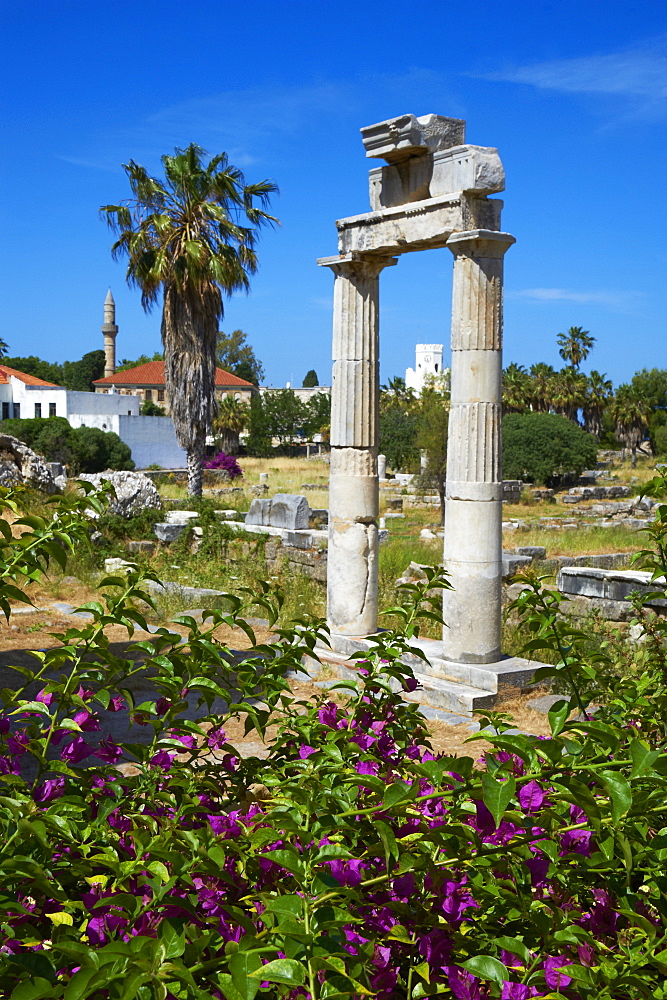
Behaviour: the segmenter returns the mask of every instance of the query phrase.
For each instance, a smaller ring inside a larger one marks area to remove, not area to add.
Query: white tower
[[[104,322],[102,329],[104,340],[105,363],[104,378],[115,374],[116,364],[115,339],[118,332],[118,327],[115,322],[115,304],[110,288],[104,303]]]
[[[411,388],[419,394],[422,390],[427,376],[437,376],[442,374],[443,368],[443,344],[416,344],[416,353],[415,368],[407,368],[405,375],[406,388]]]

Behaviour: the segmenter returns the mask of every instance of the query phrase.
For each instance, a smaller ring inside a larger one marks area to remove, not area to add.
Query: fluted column
[[[483,230],[456,233],[446,242],[454,257],[451,347],[451,405],[448,436],[444,563],[454,590],[444,592],[444,657],[457,662],[484,663],[499,660],[501,633],[502,529],[501,411],[502,387],[502,294],[504,253],[516,240],[509,234]]]
[[[344,256],[322,259],[319,263],[332,269],[335,275],[333,327],[333,360],[331,404],[329,519],[329,536],[327,566],[327,616],[333,635],[362,636],[377,631],[378,576],[377,565],[379,500],[377,467],[379,400],[378,302],[379,275],[383,267],[397,263],[391,258],[351,254]]]

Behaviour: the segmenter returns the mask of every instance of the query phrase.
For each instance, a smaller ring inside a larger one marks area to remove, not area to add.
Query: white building
[[[186,463],[186,455],[178,444],[171,418],[139,416],[142,399],[136,395],[122,395],[118,393],[98,393],[70,390],[0,364],[0,413],[3,421],[10,418],[36,419],[56,416],[66,418],[72,427],[85,426],[116,433],[131,450],[136,467],[141,468],[156,464],[166,468],[183,468]]]
[[[415,351],[416,355],[415,368],[406,368],[405,377],[406,388],[411,388],[417,393],[421,392],[428,377],[437,377],[443,375],[443,344],[417,344]]]

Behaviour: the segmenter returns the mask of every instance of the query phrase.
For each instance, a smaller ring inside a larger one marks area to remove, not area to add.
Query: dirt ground
[[[100,600],[99,592],[85,586],[73,578],[66,578],[55,591],[52,585],[47,588],[33,587],[30,592],[35,607],[16,605],[9,623],[0,615],[0,660],[4,666],[11,666],[13,659],[17,663],[35,663],[28,654],[31,649],[47,649],[59,644],[53,634],[81,625],[80,617],[53,606],[59,602],[77,608],[89,601]],[[462,717],[461,724],[453,725],[437,720],[424,720],[436,753],[479,757],[487,745],[483,740],[468,741],[473,734],[467,724],[471,721]],[[536,696],[536,692],[517,692],[499,699],[495,709],[511,715],[518,729],[538,735],[548,735],[547,716],[528,707],[527,702]],[[225,727],[230,740],[243,755],[266,753],[256,734],[245,737],[242,720],[233,720]],[[250,641],[243,631],[222,626],[216,632],[217,637],[232,649],[242,650],[250,648]],[[295,697],[306,699],[321,697],[324,689],[305,677],[289,681]],[[127,631],[119,625],[104,629],[112,643],[127,643]],[[262,643],[276,638],[266,628],[253,623],[257,641]],[[181,634],[187,633],[183,626],[168,621],[160,623]],[[135,641],[149,638],[150,634],[137,629],[133,637]],[[268,730],[267,743],[273,738],[274,732]]]

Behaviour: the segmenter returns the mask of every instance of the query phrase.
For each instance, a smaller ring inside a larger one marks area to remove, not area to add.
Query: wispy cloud
[[[520,298],[542,303],[565,302],[599,305],[617,311],[630,311],[642,294],[634,291],[617,291],[599,290],[579,291],[561,288],[538,287],[518,290],[508,290],[507,295],[511,298]]]
[[[667,114],[667,38],[663,37],[619,52],[539,62],[523,66],[508,66],[501,70],[480,74],[484,79],[512,82],[565,93],[595,95],[624,99],[635,111],[651,116]]]

